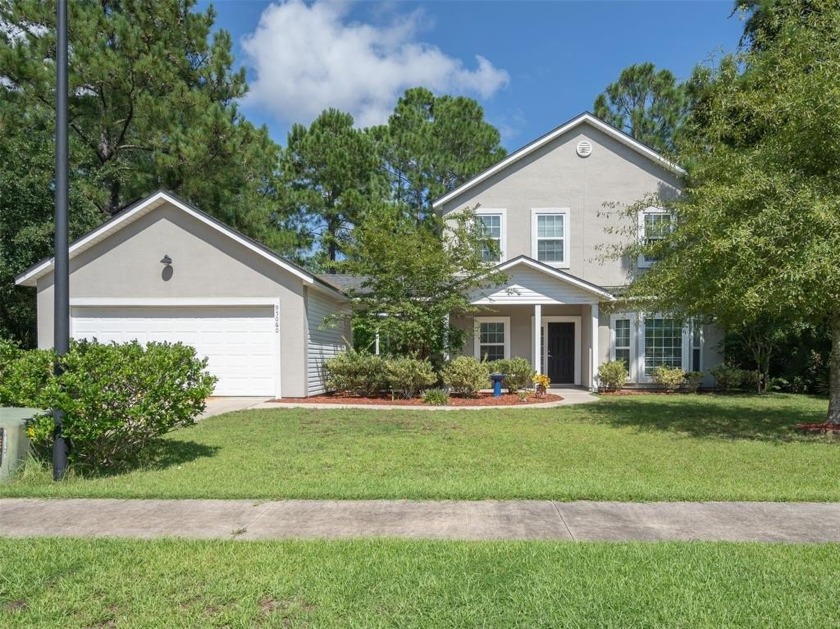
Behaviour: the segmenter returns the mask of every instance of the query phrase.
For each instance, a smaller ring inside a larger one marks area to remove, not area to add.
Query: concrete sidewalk
[[[645,503],[517,501],[321,501],[295,500],[270,502],[211,500],[182,500],[0,499],[0,536],[58,536],[147,538],[166,537],[255,540],[260,539],[384,537],[475,540],[678,541],[840,542],[840,503]]]

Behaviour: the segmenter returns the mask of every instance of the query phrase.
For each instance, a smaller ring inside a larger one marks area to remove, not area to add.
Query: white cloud
[[[460,59],[450,57],[436,46],[418,40],[421,18],[420,12],[393,17],[384,27],[350,21],[348,2],[317,2],[308,5],[301,0],[289,0],[268,7],[263,13],[256,31],[245,38],[242,45],[255,75],[251,82],[247,103],[265,109],[280,121],[308,123],[326,108],[333,107],[352,114],[358,126],[368,126],[385,122],[400,95],[409,87],[424,86],[437,93],[465,94],[488,98],[508,83],[509,74],[481,56],[476,56],[476,68],[468,69]]]

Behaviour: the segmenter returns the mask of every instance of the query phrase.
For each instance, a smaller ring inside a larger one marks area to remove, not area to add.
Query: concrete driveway
[[[254,407],[271,399],[263,397],[211,397],[206,400],[206,410],[196,419],[199,421],[214,416],[230,412],[244,410]]]

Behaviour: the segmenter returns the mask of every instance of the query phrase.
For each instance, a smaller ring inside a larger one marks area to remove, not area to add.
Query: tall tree
[[[332,270],[331,265],[340,257],[343,241],[373,203],[382,199],[386,191],[377,145],[368,131],[355,129],[352,115],[328,108],[308,128],[296,123],[290,130],[282,164],[283,181],[287,187],[284,197],[285,229],[299,233],[297,245],[299,249],[314,249],[315,254],[309,265]]]
[[[805,23],[812,12],[820,10],[825,4],[818,0],[735,0],[734,12],[740,12],[745,16],[744,31],[740,42],[742,47],[755,49],[759,49],[769,46],[782,30],[785,24],[793,20]]]
[[[828,422],[840,425],[840,185],[836,164],[840,162],[840,50],[840,7],[832,0],[814,0],[820,9],[782,22],[771,46],[753,48],[723,62],[706,89],[699,123],[690,120],[692,143],[686,147],[692,158],[687,185],[675,206],[676,229],[650,252],[659,262],[633,284],[634,295],[658,295],[660,308],[691,315],[717,316],[721,322],[783,320],[829,324],[832,336]]]
[[[15,286],[14,277],[36,262],[52,255],[54,239],[54,199],[53,182],[55,162],[54,153],[54,123],[51,117],[34,115],[30,112],[22,112],[12,103],[0,101],[0,338],[13,339],[26,348],[34,345],[36,340],[34,295],[31,290]],[[99,211],[89,203],[85,203],[75,191],[71,191],[70,204],[70,237],[75,238],[97,225],[101,219]]]
[[[608,85],[605,91],[597,97],[594,103],[594,115],[660,152],[674,152],[675,135],[686,115],[688,102],[685,87],[677,82],[673,74],[665,69],[657,71],[653,63],[643,63],[630,66],[622,70],[617,81]]]
[[[268,237],[268,214],[279,150],[264,130],[255,128],[242,117],[235,102],[246,93],[244,71],[232,72],[231,38],[225,30],[210,33],[215,19],[212,7],[201,13],[193,11],[195,0],[80,0],[70,3],[70,118],[73,186],[106,217],[160,186],[178,193],[237,228],[257,237]],[[4,25],[0,37],[0,97],[29,112],[54,108],[54,64],[50,63],[55,45],[55,12],[54,1],[20,0],[0,3],[0,20]]]
[[[418,221],[422,221],[430,215],[432,201],[457,187],[472,177],[495,164],[506,156],[498,130],[485,120],[482,107],[474,100],[466,97],[436,96],[428,89],[419,87],[407,90],[399,100],[385,128],[380,128],[377,133],[384,148],[385,163],[390,176],[394,201],[405,205]]]

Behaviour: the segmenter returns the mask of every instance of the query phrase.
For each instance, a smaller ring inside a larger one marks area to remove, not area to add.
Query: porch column
[[[590,375],[590,389],[595,390],[595,378],[597,374],[599,366],[599,307],[597,303],[591,304],[591,315],[592,319],[591,326],[591,346],[592,356],[591,367],[592,371]]]
[[[534,337],[533,357],[534,355],[533,366],[534,370],[538,373],[543,373],[542,368],[541,335],[541,305],[537,303],[534,307]]]

